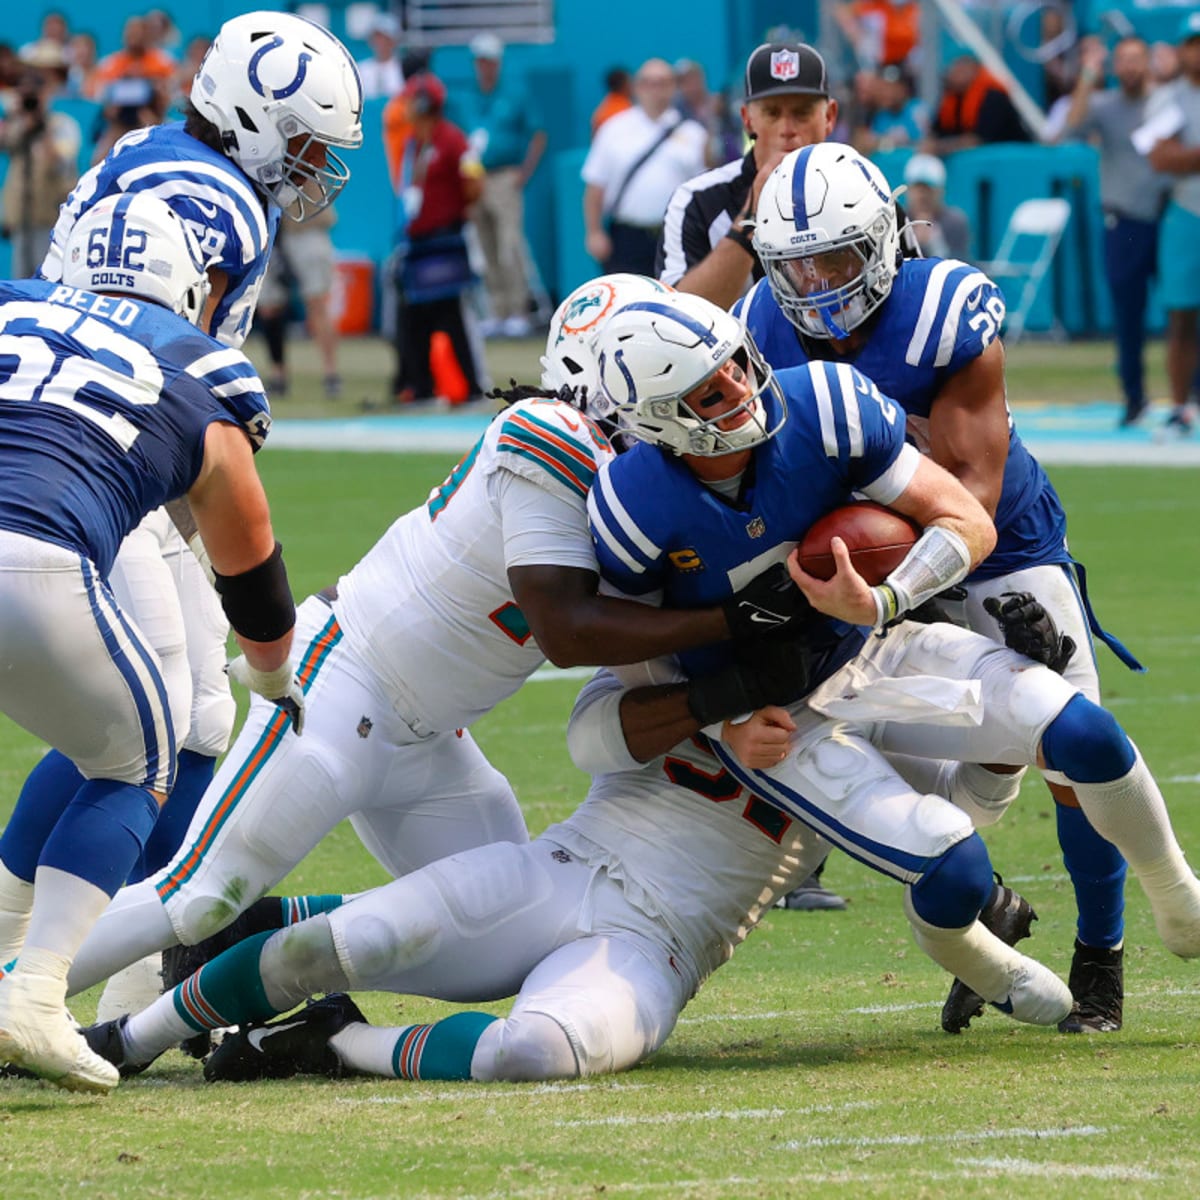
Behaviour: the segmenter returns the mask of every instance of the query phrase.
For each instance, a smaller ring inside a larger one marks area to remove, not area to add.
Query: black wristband
[[[725,236],[740,246],[745,252],[754,257],[755,253],[752,242],[752,234],[736,226],[732,226]]]
[[[687,692],[687,705],[690,712],[703,728],[741,714],[750,712],[760,706],[760,702],[749,694],[744,677],[736,666],[731,665],[711,675],[697,677],[689,681]]]
[[[249,570],[235,575],[215,574],[214,587],[220,596],[225,614],[235,632],[251,641],[272,642],[286,635],[295,625],[295,607],[282,557],[282,546],[276,541],[273,552],[264,562]]]

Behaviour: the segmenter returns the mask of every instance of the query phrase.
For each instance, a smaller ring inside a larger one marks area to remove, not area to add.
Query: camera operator
[[[101,161],[119,138],[134,130],[159,124],[164,120],[167,107],[166,87],[161,83],[144,77],[130,76],[114,80],[106,88],[102,97],[103,108],[97,123],[97,136],[91,160],[93,165]]]
[[[0,123],[0,151],[8,155],[10,161],[0,198],[3,230],[12,242],[12,278],[30,277],[42,262],[59,210],[77,179],[81,135],[77,122],[65,114],[49,111],[49,103],[60,83],[52,70],[28,70],[21,74],[11,106]]]

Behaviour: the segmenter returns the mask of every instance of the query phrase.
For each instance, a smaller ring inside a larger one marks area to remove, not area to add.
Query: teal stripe
[[[553,442],[561,442],[565,436],[562,432],[533,419],[526,414],[526,419],[542,428],[551,436],[551,440],[543,441],[528,430],[523,428],[515,421],[506,422],[501,433],[529,446],[538,448],[551,455],[584,478],[590,488],[595,471],[594,455],[589,465],[581,464],[566,451]],[[578,449],[577,443],[571,443]]]
[[[481,437],[469,453],[451,472],[446,481],[435,490],[435,494],[429,501],[427,506],[431,519],[436,519],[452,497],[459,489],[472,468],[483,445],[483,440]]]
[[[551,463],[547,463],[544,459],[524,449],[514,446],[501,445],[497,448],[502,452],[509,453],[526,459],[542,468],[548,474],[556,478],[570,489],[582,497],[586,498],[594,473],[579,472],[590,476],[585,481],[568,474]]]

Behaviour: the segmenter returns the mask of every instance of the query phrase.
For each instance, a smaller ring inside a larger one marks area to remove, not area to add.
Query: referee
[[[699,175],[678,187],[669,202],[657,251],[655,274],[679,290],[698,294],[725,308],[731,307],[750,282],[763,274],[751,244],[751,229],[744,224],[753,217],[760,189],[773,168],[792,150],[828,139],[837,121],[838,102],[830,97],[825,61],[813,47],[802,43],[767,43],[754,50],[746,63],[745,98],[741,111],[744,130],[752,144],[745,156]]]

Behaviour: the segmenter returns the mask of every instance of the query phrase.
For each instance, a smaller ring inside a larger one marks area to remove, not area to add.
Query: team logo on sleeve
[[[754,538],[760,538],[766,531],[765,520],[760,516],[756,516],[746,525],[746,531],[749,537]]]

